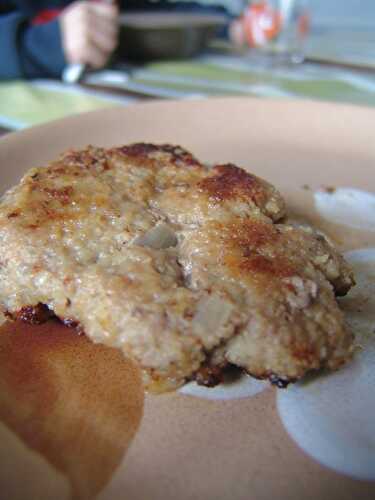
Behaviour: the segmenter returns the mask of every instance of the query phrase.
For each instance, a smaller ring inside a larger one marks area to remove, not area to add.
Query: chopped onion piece
[[[134,238],[132,244],[144,247],[149,247],[155,249],[167,249],[165,248],[173,247],[177,245],[177,238],[173,230],[165,223],[162,222],[157,224],[145,233]]]
[[[194,327],[196,327],[209,333],[214,333],[226,324],[233,310],[233,305],[216,295],[211,295],[201,300],[198,306],[197,311],[192,321]]]

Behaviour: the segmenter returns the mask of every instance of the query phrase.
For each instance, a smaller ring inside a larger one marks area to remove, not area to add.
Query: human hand
[[[100,2],[78,1],[73,3],[64,10],[59,17],[63,48],[66,59],[69,64],[86,64],[94,68],[100,68],[104,66],[115,49],[118,41],[118,26],[119,12],[117,6],[112,2]]]

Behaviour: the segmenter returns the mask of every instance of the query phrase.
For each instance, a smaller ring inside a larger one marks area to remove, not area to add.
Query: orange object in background
[[[310,29],[310,19],[309,14],[306,12],[301,14],[298,20],[298,34],[302,37],[306,36],[308,33]]]
[[[248,45],[252,47],[261,46],[278,35],[282,27],[282,22],[280,12],[273,7],[266,1],[260,1],[251,4],[245,11],[242,19],[244,32]]]
[[[277,43],[279,38],[283,38],[283,44],[287,39],[289,44],[297,44],[305,38],[309,31],[310,27],[310,17],[306,0],[255,0],[248,6],[244,10],[241,20],[242,28],[247,45],[252,48],[261,47]]]

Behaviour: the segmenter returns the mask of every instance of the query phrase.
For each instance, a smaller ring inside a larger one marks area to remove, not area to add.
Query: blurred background
[[[375,106],[375,0],[201,0],[192,4],[177,0],[160,4],[157,0],[151,4],[151,11],[162,6],[162,15],[150,17],[149,9],[145,14],[143,2],[132,2],[133,7],[141,4],[141,12],[134,15],[126,10],[121,14],[119,46],[104,65],[79,64],[67,60],[54,73],[42,72],[23,77],[19,75],[0,78],[0,125],[4,131],[22,128],[72,114],[117,104],[129,105],[140,100],[155,99],[187,99],[237,95],[270,98],[307,98],[370,106]],[[28,2],[0,2],[0,20],[8,5],[24,4]],[[0,71],[1,55],[7,42],[2,40],[0,23]],[[41,47],[41,53],[48,55],[51,47]],[[62,18],[65,10],[57,19],[62,30]]]

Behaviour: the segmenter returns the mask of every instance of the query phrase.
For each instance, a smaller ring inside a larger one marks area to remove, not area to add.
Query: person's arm
[[[54,20],[44,24],[32,26],[25,16],[16,12],[0,15],[0,79],[32,78],[43,77],[59,77],[66,63],[61,43],[60,29],[58,21]]]
[[[104,66],[117,44],[118,34],[118,8],[113,4],[108,2],[104,3],[83,1],[77,1],[71,3],[65,8],[51,21],[40,24],[34,24],[19,12],[14,12],[0,15],[0,79],[51,77],[60,77],[65,65],[74,63],[86,64],[93,68],[99,68]]]

